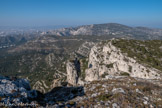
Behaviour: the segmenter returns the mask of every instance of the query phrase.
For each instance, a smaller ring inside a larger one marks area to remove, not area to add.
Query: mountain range
[[[70,28],[65,28],[57,30],[52,30],[47,32],[47,34],[62,36],[66,36],[79,35],[89,35],[100,36],[111,35],[115,37],[126,37],[140,39],[162,39],[162,29],[154,29],[143,27],[130,27],[125,25],[114,23],[108,23],[106,24],[98,24],[88,25]]]
[[[30,90],[26,90],[25,94],[30,94],[32,89],[34,89],[34,93],[41,95],[41,99],[38,103],[41,105],[45,105],[49,104],[59,107],[64,104],[75,106],[85,103],[89,105],[98,105],[95,107],[102,107],[106,104],[109,106],[119,106],[124,107],[125,103],[129,107],[136,105],[139,107],[154,106],[162,107],[161,102],[162,98],[160,88],[161,90],[162,68],[162,29],[155,29],[143,27],[129,27],[124,25],[113,23],[106,24],[98,24],[88,25],[70,28],[66,28],[55,30],[51,30],[47,32],[31,33],[31,35],[15,35],[13,36],[9,35],[1,37],[0,45],[3,45],[0,49],[0,74],[6,77],[1,77],[0,88],[4,89],[4,82],[9,83],[11,88],[17,79],[18,78],[26,79],[30,82],[31,88]],[[6,92],[11,93],[14,98],[15,95],[13,91],[13,95],[11,89],[9,92],[7,88]],[[152,97],[149,97],[149,92],[151,92]],[[3,102],[7,102],[5,96]],[[14,45],[11,47],[3,47],[7,45],[9,46]],[[159,100],[152,98],[156,96]],[[144,84],[151,84],[148,87]],[[132,94],[135,97],[129,98]],[[137,95],[141,98],[138,101]],[[18,84],[14,86],[18,89]],[[126,84],[125,80],[129,80]],[[110,83],[107,86],[106,82]],[[136,101],[132,102],[133,98]],[[4,93],[1,91],[0,95]],[[147,100],[143,97],[149,98]],[[72,102],[68,101],[74,99]],[[76,97],[78,96],[84,96],[82,97]]]

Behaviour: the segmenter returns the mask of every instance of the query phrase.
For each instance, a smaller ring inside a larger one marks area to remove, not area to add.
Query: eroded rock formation
[[[80,62],[76,59],[77,60],[72,60],[67,62],[66,66],[67,74],[67,79],[68,83],[72,84],[73,85],[77,85],[79,78],[80,66]]]
[[[110,41],[108,41],[104,43],[102,42],[96,45],[92,48],[90,53],[89,56],[89,61],[88,63],[89,67],[86,71],[86,76],[85,80],[87,81],[91,81],[101,79],[101,78],[106,76],[107,75],[120,75],[124,74],[133,77],[143,78],[150,79],[160,79],[160,77],[159,70],[155,69],[156,68],[151,68],[139,63],[134,59],[129,57],[125,54],[122,53],[120,49],[112,45],[112,40]]]

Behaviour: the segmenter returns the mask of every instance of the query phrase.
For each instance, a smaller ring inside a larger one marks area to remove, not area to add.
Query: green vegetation
[[[128,56],[136,59],[137,61],[138,62],[143,64],[147,64],[148,66],[153,67],[162,71],[162,41],[160,40],[148,40],[144,41],[138,40],[130,40],[121,39],[117,40],[113,40],[112,44],[117,47],[123,52],[121,53],[127,53]]]
[[[49,53],[45,54],[42,52],[38,52],[34,51],[36,52],[17,53],[19,54],[9,55],[4,56],[6,57],[0,57],[0,74],[4,76],[15,76],[21,78],[28,78],[30,82],[31,86],[32,86],[38,81],[39,81],[43,80],[47,86],[49,86],[51,85],[53,80],[54,80],[54,77],[53,77],[57,71],[53,67],[56,66],[58,67],[56,68],[60,68],[60,71],[65,72],[65,67],[63,68],[60,67],[62,63],[62,61],[54,62],[52,67],[48,66],[50,65],[46,62],[46,56],[47,58],[48,54]],[[56,55],[55,55],[56,57],[58,56]],[[48,91],[48,89],[45,90]]]
[[[58,75],[55,76],[55,73],[57,73],[57,69],[60,73],[65,73],[66,71],[64,62],[69,59],[71,53],[76,51],[79,47],[82,44],[86,41],[98,42],[99,40],[97,39],[103,40],[107,40],[115,36],[112,35],[108,36],[77,36],[61,37],[50,35],[52,36],[40,37],[37,42],[29,41],[27,42],[29,43],[23,44],[25,41],[20,44],[22,45],[6,49],[0,49],[0,74],[4,76],[15,76],[23,78],[28,78],[32,87],[35,83],[35,82],[43,80],[46,84],[48,86],[51,84],[54,79],[58,79]],[[162,71],[162,41],[158,40],[145,41],[135,40],[126,40],[120,39],[119,41],[115,40],[113,41],[113,45],[114,45],[120,48],[123,53],[127,53],[129,57],[131,57],[136,58],[138,62],[148,64],[148,66],[153,67]],[[80,58],[82,62],[81,75],[82,79],[86,78],[85,77],[85,71],[88,67],[88,60],[84,57]],[[52,62],[53,66],[49,66],[48,62],[47,57],[50,53],[54,53],[54,60],[53,58],[51,62]],[[110,65],[105,65],[109,68],[113,67],[113,64],[108,64]],[[110,41],[104,41],[100,43],[102,44],[106,44]],[[7,52],[11,50],[15,50],[15,52],[11,53]],[[65,75],[62,79],[62,81],[66,79]],[[128,70],[132,70],[131,66]],[[45,43],[40,42],[42,41],[43,39]],[[105,77],[105,75],[102,76]]]
[[[98,96],[98,100],[101,101],[107,101],[113,96],[112,93],[107,93],[109,94],[102,94]]]
[[[145,71],[148,73],[151,71],[147,70]]]
[[[120,76],[130,76],[130,74],[126,72],[124,72],[120,74],[122,75]]]
[[[129,72],[132,72],[132,66],[129,66]]]
[[[113,68],[113,63],[109,63],[111,64],[107,64],[106,67],[109,68]]]
[[[82,66],[81,67],[81,71],[80,75],[82,79],[85,79],[85,71],[88,67],[88,60],[85,59],[87,58],[82,58],[84,59],[81,59]]]
[[[74,52],[85,42],[96,42],[100,41],[97,39],[103,40],[107,40],[113,37],[114,36],[80,36],[82,35],[76,36],[56,36],[52,35],[42,36],[38,38],[34,38],[33,34],[28,41],[24,39],[26,38],[22,38],[19,42],[18,40],[23,36],[18,36],[17,39],[7,37],[5,42],[5,38],[0,40],[0,44],[2,45],[11,44],[15,44],[17,46],[13,47],[4,49],[0,49],[0,75],[7,76],[14,76],[22,78],[28,78],[32,87],[35,83],[35,82],[43,80],[46,84],[47,86],[51,85],[51,84],[54,79],[59,79],[57,78],[61,76],[56,75],[55,75],[58,71],[61,73],[65,73],[66,71],[64,62],[70,58],[70,54]],[[85,57],[81,57],[78,59],[84,59],[83,62],[83,68],[81,71],[81,76],[84,80],[85,75],[85,71],[88,67],[88,61],[86,61]],[[51,60],[53,66],[49,66],[47,56],[51,53],[55,54],[54,55],[54,59]],[[64,80],[67,78],[61,74],[62,75]],[[8,51],[10,51],[13,53],[8,53]],[[7,40],[11,40],[11,43],[9,41]]]
[[[101,77],[104,78],[106,77],[104,76],[110,75],[108,73],[104,73],[104,75],[103,73]]]

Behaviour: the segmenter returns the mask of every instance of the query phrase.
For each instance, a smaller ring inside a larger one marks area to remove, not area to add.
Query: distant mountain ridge
[[[119,37],[121,37],[125,36],[130,38],[143,39],[162,39],[162,29],[155,29],[144,27],[130,27],[125,25],[114,23],[107,23],[103,24],[99,24],[85,25],[76,27],[64,28],[61,29],[48,31],[46,34],[61,36],[72,36],[79,35],[89,35],[100,36],[111,35]]]

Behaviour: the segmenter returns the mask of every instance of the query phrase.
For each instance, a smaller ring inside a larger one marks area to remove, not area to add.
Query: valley
[[[84,106],[83,103],[87,103],[85,107],[88,107],[96,105],[96,107],[109,106],[114,107],[119,105],[129,107],[137,106],[140,107],[151,107],[155,106],[162,107],[161,101],[162,97],[161,89],[162,85],[162,37],[162,29],[153,29],[142,27],[129,27],[124,25],[113,23],[109,23],[107,24],[98,24],[82,26],[71,28],[66,28],[45,32],[43,35],[37,34],[33,36],[15,36],[11,40],[11,36],[1,37],[0,45],[4,46],[8,45],[12,47],[0,47],[0,75],[5,77],[0,78],[2,82],[6,79],[10,86],[14,82],[13,78],[23,79],[27,79],[31,86],[30,90],[35,90],[36,94],[40,96],[42,100],[29,96],[41,106],[52,105],[50,106],[59,107],[68,105],[75,106]],[[138,100],[137,96],[141,94],[143,95]],[[58,90],[60,90],[62,94],[57,95]],[[30,91],[26,90],[26,93],[30,95]],[[145,85],[149,83],[150,84],[149,88]],[[72,97],[69,96],[68,93],[72,93]],[[125,99],[120,103],[118,100]],[[129,98],[129,95],[133,95],[133,97]],[[152,93],[150,97],[148,92]],[[50,98],[55,96],[59,98]],[[95,91],[91,90],[93,87]],[[108,93],[105,93],[107,89]],[[59,97],[64,95],[65,97]],[[136,100],[133,102],[133,98]],[[64,89],[68,91],[63,91]]]

